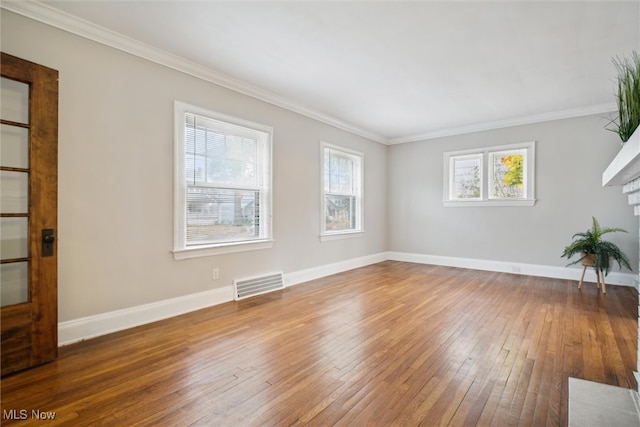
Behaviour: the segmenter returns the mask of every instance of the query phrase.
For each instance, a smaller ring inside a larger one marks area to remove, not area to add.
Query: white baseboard
[[[347,260],[303,270],[296,272],[284,274],[285,286],[291,286],[330,275],[384,261],[387,259],[385,252]]]
[[[58,326],[58,336],[59,346],[61,346],[153,322],[226,302],[233,300],[233,286],[225,287],[133,307],[62,322]]]
[[[114,311],[62,322],[58,326],[58,337],[60,346],[111,333],[227,302],[233,301],[233,286],[229,285],[221,288]],[[390,260],[457,267],[518,274],[575,280],[579,280],[582,269],[518,263],[450,257],[400,252],[384,252],[283,274],[285,286],[292,286],[330,275],[380,262]],[[612,271],[607,277],[607,284],[637,287],[637,275]],[[586,281],[595,282],[595,275],[590,268],[585,276]]]
[[[223,287],[198,293],[100,314],[62,322],[58,326],[58,337],[59,345],[62,346],[160,320],[235,300],[233,285]],[[284,273],[283,278],[286,286],[291,286],[319,278],[386,260],[385,252],[368,256],[361,257],[290,273]]]
[[[489,271],[502,272],[534,276],[564,279],[579,281],[582,273],[582,267],[574,267],[576,268],[521,263],[463,258],[420,254],[399,252],[387,252],[387,259],[390,260],[455,267]],[[605,279],[606,284],[626,286],[637,288],[638,276],[632,273],[610,272]],[[596,274],[590,267],[585,274],[585,281],[595,283],[596,281]]]

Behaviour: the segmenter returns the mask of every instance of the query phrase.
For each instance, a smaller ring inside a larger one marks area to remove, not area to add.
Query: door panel
[[[29,134],[28,129],[15,126],[0,124],[0,157],[3,166],[19,168],[28,168],[29,152]]]
[[[52,230],[53,236],[57,236],[57,144],[58,122],[58,71],[2,53],[0,64],[2,78],[0,82],[0,123],[1,129],[0,160],[0,273],[1,371],[4,375],[52,360],[57,356],[57,247],[55,239],[46,243],[53,246],[50,256],[42,256],[43,240],[42,230]]]

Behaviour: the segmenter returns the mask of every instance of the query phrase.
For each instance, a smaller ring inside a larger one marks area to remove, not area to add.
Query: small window
[[[322,206],[323,210],[322,221],[322,236],[334,236],[362,232],[362,185],[363,157],[361,153],[324,143],[322,143],[322,171],[323,195]]]
[[[518,205],[531,206],[535,203],[534,190],[534,173],[535,142],[528,143],[444,153],[444,206],[460,206],[505,205],[514,206]]]
[[[488,177],[489,199],[526,199],[526,181],[525,176],[527,149],[516,149],[513,150],[489,152],[489,172]]]
[[[261,248],[271,240],[271,128],[177,102],[176,101],[175,212],[174,253],[192,252],[175,256],[181,258]]]

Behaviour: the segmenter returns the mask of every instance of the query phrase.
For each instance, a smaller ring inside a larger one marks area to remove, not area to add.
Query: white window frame
[[[173,255],[176,260],[269,248],[273,247],[272,218],[272,145],[273,131],[271,127],[184,103],[179,101],[174,101],[174,240]],[[267,206],[261,206],[261,238],[243,241],[212,243],[197,245],[187,245],[186,238],[187,183],[185,177],[185,116],[188,112],[200,116],[222,122],[232,127],[243,127],[242,131],[255,134],[257,138],[261,138],[264,142],[264,154],[262,159],[265,168],[264,189],[266,193],[264,200]]]
[[[448,207],[505,206],[535,206],[535,141],[521,143],[495,146],[466,150],[447,152],[443,153],[443,206]],[[523,165],[523,186],[524,198],[496,198],[491,196],[490,185],[491,181],[490,172],[492,168],[490,162],[493,155],[511,151],[523,151],[525,155],[525,161]],[[452,194],[453,176],[452,162],[455,158],[477,156],[481,157],[480,178],[480,198],[454,198]]]
[[[321,185],[321,221],[320,230],[321,228],[320,240],[324,241],[354,237],[362,236],[364,232],[364,214],[363,209],[364,203],[364,157],[363,153],[340,146],[332,144],[322,141],[320,153],[321,165],[320,171],[321,177],[320,181]],[[344,230],[326,230],[327,196],[325,189],[325,154],[328,149],[354,161],[356,167],[352,177],[354,184],[355,209],[355,228]]]

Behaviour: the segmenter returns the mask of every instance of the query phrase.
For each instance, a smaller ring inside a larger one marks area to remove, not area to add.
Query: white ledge
[[[257,241],[239,242],[232,243],[211,245],[207,246],[199,246],[175,249],[172,251],[175,260],[181,260],[202,257],[225,254],[265,249],[269,249],[273,247],[274,240],[261,240]]]
[[[350,232],[330,233],[320,235],[320,241],[322,242],[326,241],[335,240],[345,239],[364,236],[364,231],[348,231]]]
[[[640,129],[637,129],[632,135],[603,173],[602,176],[602,186],[620,186],[640,177]]]
[[[443,200],[443,207],[463,207],[508,206],[534,206],[536,202],[536,199],[484,199],[480,200]]]

